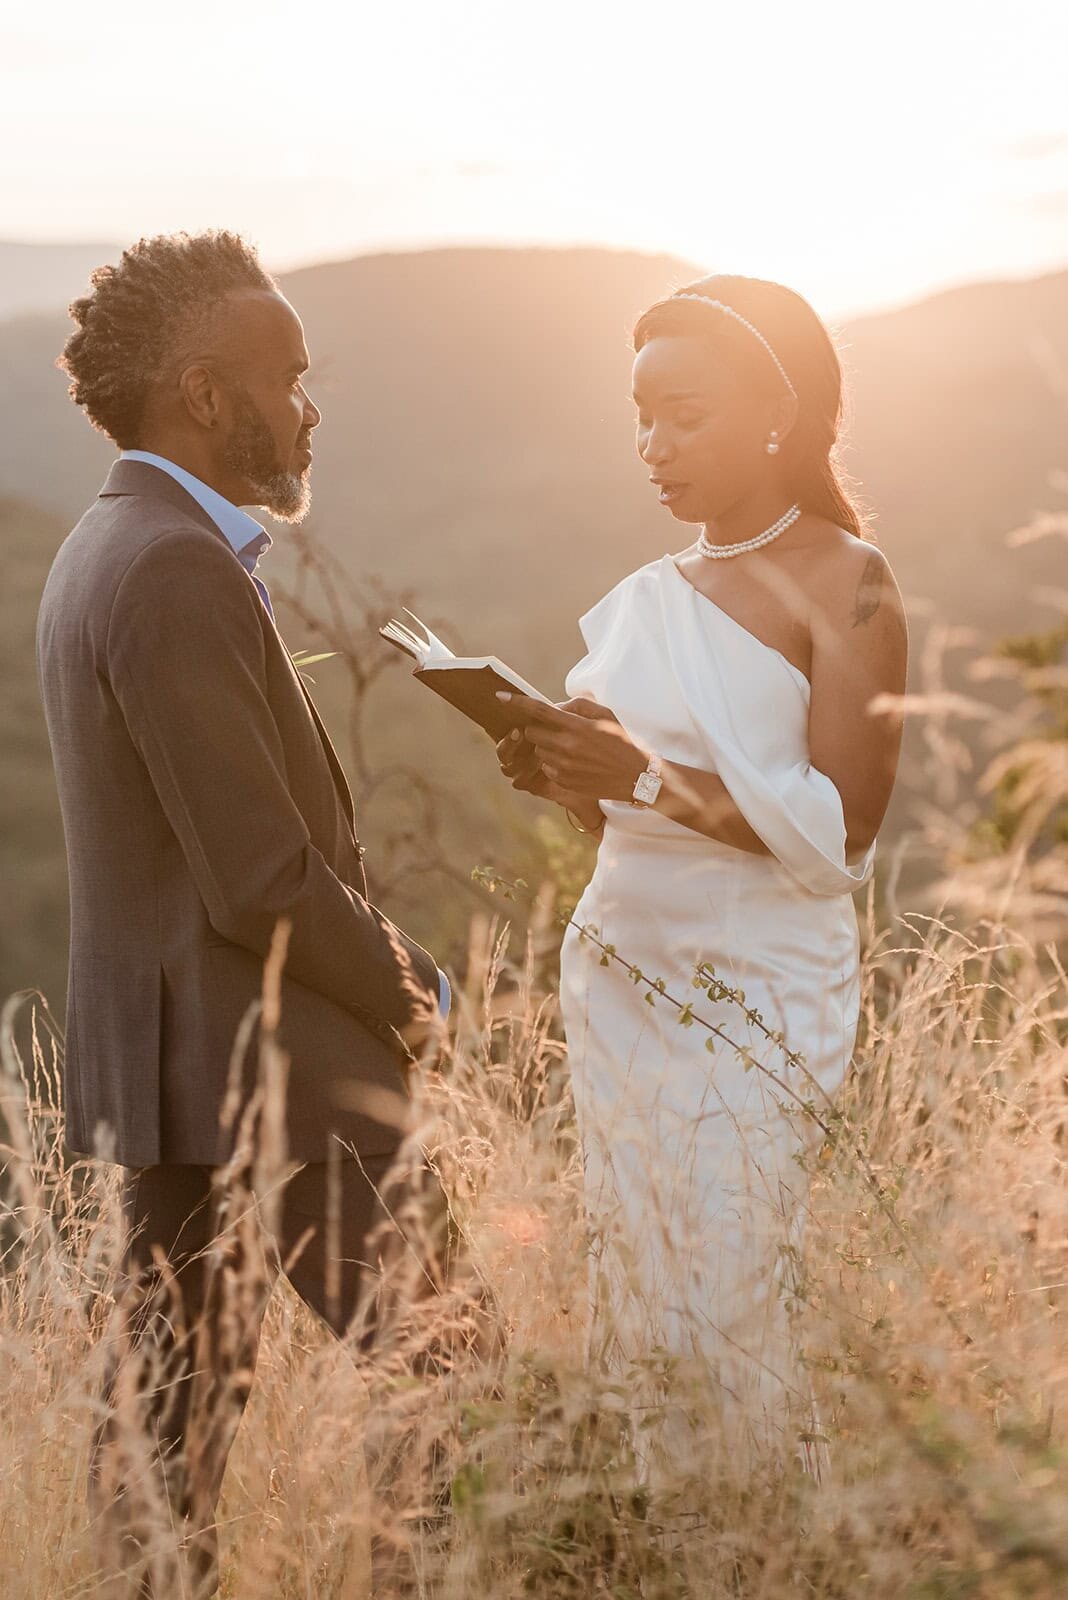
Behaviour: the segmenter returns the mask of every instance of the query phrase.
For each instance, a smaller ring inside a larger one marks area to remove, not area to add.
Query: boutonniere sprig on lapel
[[[293,663],[302,677],[314,685],[315,679],[304,670],[309,666],[337,655],[338,652],[333,651],[314,653],[302,650],[294,652],[288,652]]]

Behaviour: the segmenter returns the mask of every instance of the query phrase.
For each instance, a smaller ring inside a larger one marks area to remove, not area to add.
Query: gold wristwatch
[[[661,768],[662,764],[661,758],[655,754],[650,756],[647,767],[637,778],[632,794],[631,804],[639,808],[648,808],[654,805],[662,786]]]

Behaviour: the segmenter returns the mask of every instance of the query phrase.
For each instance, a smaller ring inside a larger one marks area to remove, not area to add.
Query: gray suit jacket
[[[63,542],[46,582],[37,627],[38,670],[63,815],[70,880],[71,944],[64,1081],[67,1145],[92,1154],[98,1127],[107,1127],[113,1159],[125,1165],[221,1162],[229,1153],[218,1123],[236,1031],[262,980],[263,963],[278,916],[293,920],[282,992],[281,1043],[291,1056],[287,1116],[290,1155],[322,1161],[335,1135],[367,1154],[392,1149],[406,1092],[397,1028],[413,1014],[413,983],[437,1005],[438,981],[434,960],[368,903],[352,800],[340,764],[301,678],[247,573],[210,517],[170,476],[145,463],[117,461],[97,501]],[[246,1095],[255,1079],[255,1037],[242,1067]]]

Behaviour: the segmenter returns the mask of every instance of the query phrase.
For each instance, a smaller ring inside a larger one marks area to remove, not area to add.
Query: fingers
[[[532,794],[540,798],[551,798],[551,792],[552,784],[542,768],[538,768],[531,776],[512,779],[512,785],[515,790]]]
[[[576,722],[564,730],[531,725],[526,731],[526,739],[542,769],[548,773],[552,767],[554,776],[561,767],[581,758],[588,749],[590,736],[588,722]]]
[[[502,768],[512,767],[532,753],[532,747],[525,738],[521,729],[514,729],[497,743],[495,747],[497,758]]]
[[[496,744],[496,753],[502,774],[511,781],[514,787],[529,789],[532,782],[541,776],[540,758],[537,751],[518,729],[507,735]]]
[[[563,708],[543,704],[523,694],[498,691],[497,698],[508,705],[523,731],[520,741],[509,736],[497,746],[502,769],[515,785],[536,794],[544,791],[532,785],[545,783],[592,799],[612,794],[611,784],[615,781],[614,767],[618,764],[621,744],[629,745],[629,738],[612,712],[590,700],[571,700]],[[529,764],[510,751],[521,748],[531,753]]]
[[[530,747],[540,756],[545,755],[562,754],[575,748],[575,742],[572,733],[532,727],[528,730],[527,739]]]
[[[504,776],[514,784],[528,783],[540,775],[543,769],[539,760],[535,757],[529,761],[511,766],[502,766],[501,770]]]
[[[556,705],[549,705],[516,692],[496,691],[496,697],[516,715],[522,728],[566,730],[577,718],[618,723],[618,719],[611,710],[589,699],[575,698]]]
[[[564,728],[568,725],[569,713],[516,692],[497,691],[496,696],[516,717],[521,727],[525,728],[530,725]]]
[[[557,706],[559,710],[588,719],[618,721],[613,712],[607,708],[590,699],[577,698],[564,701]]]
[[[500,765],[504,768],[509,764],[513,764],[521,753],[525,742],[521,728],[516,728],[495,744],[495,750]]]

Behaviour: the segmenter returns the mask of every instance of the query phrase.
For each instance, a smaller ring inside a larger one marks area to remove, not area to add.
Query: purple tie
[[[255,570],[259,556],[270,546],[270,541],[266,533],[260,533],[238,552],[238,558],[251,578],[270,617],[274,621],[274,612],[266,585],[256,574]]]

